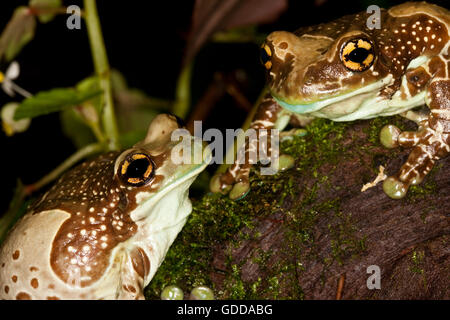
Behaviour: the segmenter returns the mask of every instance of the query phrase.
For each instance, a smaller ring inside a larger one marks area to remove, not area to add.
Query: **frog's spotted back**
[[[436,56],[447,46],[449,38],[449,17],[445,9],[427,4],[419,3],[407,3],[388,10],[381,9],[381,28],[368,29],[367,22],[371,15],[365,12],[347,16],[328,23],[302,28],[293,33],[285,32],[275,32],[268,36],[265,44],[272,54],[268,80],[273,96],[292,104],[310,103],[338,93],[352,90],[390,76],[396,80],[380,93],[389,97],[401,87],[400,78],[410,63],[419,56]],[[370,42],[375,58],[368,72],[355,73],[342,63],[344,45],[354,39],[360,39]],[[404,94],[408,95],[405,85]],[[430,70],[432,75],[435,70]],[[409,87],[415,87],[414,83]]]
[[[86,286],[97,280],[105,271],[111,251],[117,244],[130,238],[137,230],[137,226],[128,215],[129,207],[133,205],[133,198],[124,191],[125,187],[118,182],[114,175],[114,165],[118,153],[110,153],[84,163],[61,178],[59,182],[53,186],[35,210],[39,212],[58,208],[71,213],[71,217],[64,222],[54,240],[51,255],[51,264],[54,271],[63,281],[74,283],[80,281],[79,285]]]

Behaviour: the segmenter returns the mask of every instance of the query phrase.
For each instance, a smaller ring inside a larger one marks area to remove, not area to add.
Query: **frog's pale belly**
[[[8,237],[2,246],[2,254],[0,262],[0,282],[2,285],[0,292],[0,298],[7,299],[68,299],[93,298],[96,291],[100,289],[98,285],[75,291],[58,277],[52,270],[50,257],[52,248],[51,244],[64,221],[70,217],[70,215],[60,210],[43,211],[34,215],[30,213],[24,216],[10,233],[20,234],[20,237]],[[35,232],[31,230],[40,230],[43,232]],[[74,281],[76,281],[76,275],[74,275]]]

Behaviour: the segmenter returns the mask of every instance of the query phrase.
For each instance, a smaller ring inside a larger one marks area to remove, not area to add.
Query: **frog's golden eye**
[[[152,179],[154,175],[155,167],[154,163],[148,155],[144,153],[134,153],[127,156],[122,162],[119,167],[118,173],[121,180],[125,183],[134,186],[141,186],[146,184]]]
[[[346,68],[352,71],[356,71],[361,72],[366,70],[371,67],[375,59],[374,51],[372,44],[368,40],[364,39],[355,39],[348,42],[343,46],[340,57]]]
[[[261,62],[265,67],[268,70],[270,70],[272,66],[271,58],[272,56],[272,52],[269,46],[265,43],[261,46],[260,53],[260,58]]]

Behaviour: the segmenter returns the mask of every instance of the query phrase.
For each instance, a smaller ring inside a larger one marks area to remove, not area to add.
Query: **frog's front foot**
[[[232,167],[228,168],[226,172],[217,174],[213,176],[210,182],[210,190],[215,193],[229,194],[230,199],[234,200],[238,200],[244,198],[250,190],[249,177],[250,167],[249,165],[239,166],[238,164],[234,164]]]
[[[210,190],[215,193],[228,194],[230,199],[235,200],[239,200],[245,197],[249,193],[250,189],[249,177],[251,165],[247,164],[241,165],[235,164],[227,169],[226,173],[220,173],[213,176],[210,182]],[[276,171],[283,171],[291,168],[295,165],[295,160],[291,155],[281,154],[278,159]]]
[[[433,167],[435,162],[449,153],[450,149],[450,134],[430,128],[427,121],[424,121],[419,124],[419,130],[416,132],[402,132],[397,127],[390,125],[385,126],[381,131],[380,136],[380,140],[383,145],[389,148],[393,148],[398,146],[409,147],[414,147],[406,162],[401,168],[397,175],[389,177],[383,182],[383,191],[390,197],[394,199],[399,199],[404,197],[408,190],[409,186],[421,183],[426,175],[430,172]]]

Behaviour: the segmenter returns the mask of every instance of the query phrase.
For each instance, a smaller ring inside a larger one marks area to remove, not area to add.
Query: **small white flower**
[[[4,92],[10,96],[14,97],[16,93],[17,93],[25,97],[30,97],[32,93],[30,93],[16,84],[12,81],[17,78],[20,73],[20,68],[19,64],[14,60],[10,65],[5,73],[0,72],[0,80],[1,86]]]
[[[28,118],[19,120],[14,120],[14,116],[15,112],[19,105],[19,103],[12,102],[3,106],[1,113],[2,122],[3,130],[5,131],[6,135],[11,136],[15,133],[22,132],[26,131],[30,125],[31,119]]]

